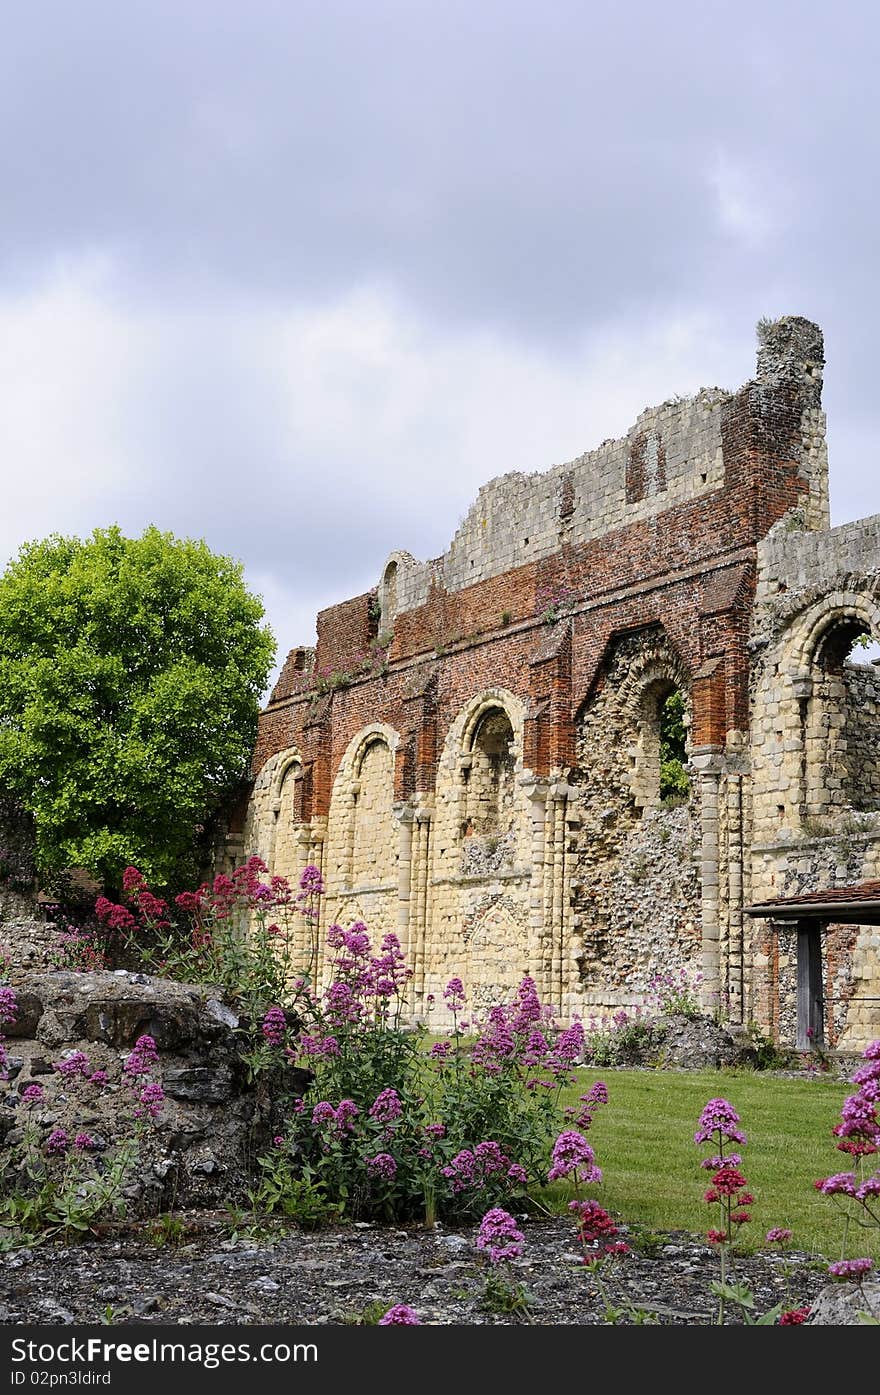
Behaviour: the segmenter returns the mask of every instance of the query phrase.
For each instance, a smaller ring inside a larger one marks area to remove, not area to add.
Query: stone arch
[[[785,731],[796,738],[798,769],[788,772],[796,781],[800,819],[809,824],[849,811],[872,812],[880,808],[880,680],[874,665],[847,660],[854,641],[861,635],[880,639],[880,609],[871,594],[845,590],[832,592],[814,603],[795,620],[784,640],[779,676],[783,682],[786,706],[784,717],[774,728],[777,744],[782,738],[784,763]]]
[[[402,550],[396,550],[389,555],[382,572],[382,576],[377,592],[379,611],[378,627],[380,632],[386,632],[392,629],[397,614],[401,606],[401,586],[404,571],[415,566],[415,560],[409,553]]]
[[[262,858],[273,873],[296,879],[306,863],[300,849],[302,829],[307,828],[301,817],[301,787],[302,755],[298,747],[288,747],[269,758],[257,774],[249,803],[243,844],[248,854],[254,853]]]
[[[685,729],[689,732],[692,716],[690,672],[664,630],[658,627],[651,631],[635,631],[613,637],[609,642],[597,682],[582,705],[576,719],[580,768],[597,770],[627,793],[634,809],[641,811],[661,805],[660,758],[661,712],[664,701],[677,690],[683,697]],[[596,761],[597,742],[609,750]],[[608,743],[608,730],[615,731],[617,742]]]
[[[525,705],[509,690],[494,687],[478,694],[459,712],[449,728],[438,765],[435,823],[435,874],[439,876],[486,875],[514,866],[527,849],[528,810],[519,782],[523,772],[522,758]]]
[[[303,825],[302,814],[302,762],[298,753],[289,752],[279,765],[273,784],[273,797],[271,806],[275,819],[275,826],[270,867],[273,874],[287,877],[292,882],[297,879],[302,869],[301,862],[302,839],[298,836]]]
[[[374,723],[360,730],[349,744],[338,769],[331,796],[328,824],[328,846],[325,867],[329,913],[341,923],[349,923],[355,902],[362,911],[372,934],[396,927],[398,828],[394,813],[394,769],[400,735],[386,723]]]

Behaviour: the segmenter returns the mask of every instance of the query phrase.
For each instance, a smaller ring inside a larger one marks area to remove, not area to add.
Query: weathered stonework
[[[249,810],[231,829],[227,852],[259,851],[273,870],[292,876],[314,861],[328,882],[323,922],[364,920],[375,934],[396,930],[412,964],[411,1015],[443,1024],[442,989],[453,973],[463,978],[477,1007],[508,993],[527,970],[563,1019],[643,1005],[655,972],[700,973],[704,1006],[792,1040],[793,951],[783,931],[747,914],[750,903],[880,873],[880,684],[872,667],[853,667],[846,655],[857,634],[880,636],[880,518],[829,530],[820,330],[807,320],[788,318],[759,328],[758,375],[735,394],[715,389],[644,412],[625,438],[539,474],[507,474],[485,485],[443,557],[425,563],[393,551],[373,591],[320,612],[316,650],[293,649],[261,720]],[[849,926],[825,936],[826,1041],[853,1049],[880,1032],[877,930]],[[660,800],[660,711],[670,692],[681,692],[687,715],[688,798],[675,808]],[[838,833],[850,838],[846,858],[829,851]]]

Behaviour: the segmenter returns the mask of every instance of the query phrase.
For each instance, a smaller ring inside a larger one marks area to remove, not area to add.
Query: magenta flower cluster
[[[840,1122],[831,1131],[838,1140],[836,1147],[858,1161],[860,1168],[864,1168],[864,1159],[880,1151],[880,1122],[877,1117],[877,1108],[880,1101],[880,1039],[869,1044],[863,1054],[863,1063],[852,1076],[852,1083],[858,1086],[857,1092],[847,1097],[842,1105]],[[870,1228],[880,1228],[880,1168],[870,1176],[859,1175],[854,1171],[839,1172],[817,1180],[814,1185],[819,1192],[834,1199],[850,1219]],[[860,1280],[873,1268],[871,1259],[859,1258],[851,1260],[841,1260],[829,1266],[829,1272],[836,1277]]]
[[[520,1257],[523,1247],[524,1237],[512,1215],[502,1208],[492,1208],[482,1217],[476,1240],[476,1248],[485,1254],[493,1265]]]
[[[264,1015],[261,1026],[262,1035],[267,1043],[272,1046],[280,1046],[284,1045],[287,1029],[287,1023],[284,1010],[277,1006],[270,1006]]]
[[[595,1153],[581,1132],[574,1130],[564,1130],[557,1138],[553,1148],[551,1169],[547,1173],[549,1182],[571,1178],[577,1183],[584,1184],[599,1183],[602,1177],[601,1169],[595,1164]]]
[[[390,1308],[379,1320],[377,1325],[421,1325],[421,1319],[416,1311],[408,1305],[398,1304]]]

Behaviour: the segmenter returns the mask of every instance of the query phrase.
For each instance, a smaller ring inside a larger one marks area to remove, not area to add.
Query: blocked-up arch
[[[658,629],[618,636],[610,643],[601,670],[602,680],[584,702],[577,719],[579,764],[596,779],[626,791],[637,810],[656,807],[661,803],[661,725],[663,705],[674,692],[682,694],[685,726],[689,730],[691,719],[690,675],[686,666],[665,632]],[[614,731],[617,740],[610,743],[607,732]]]
[[[523,703],[508,689],[494,688],[482,691],[459,712],[448,730],[438,765],[434,838],[436,876],[478,875],[514,865],[527,852],[528,812],[519,780],[523,772],[522,757],[525,711]]]
[[[256,777],[249,806],[244,843],[246,850],[261,857],[273,873],[293,879],[301,870],[301,859],[298,853],[299,835],[302,826],[301,789],[302,758],[298,747],[287,747],[267,760]]]
[[[397,831],[394,816],[394,768],[399,734],[387,724],[375,723],[361,730],[349,744],[338,770],[332,791],[329,820],[331,839],[328,854],[328,873],[333,887],[339,891],[352,892],[389,887],[395,880],[398,851]]]

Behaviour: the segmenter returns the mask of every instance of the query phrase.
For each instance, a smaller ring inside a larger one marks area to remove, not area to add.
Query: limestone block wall
[[[876,666],[857,662],[859,649],[848,655],[856,636],[880,637],[880,516],[819,533],[805,530],[803,514],[797,511],[777,524],[758,547],[758,573],[751,646],[754,655],[750,747],[754,827],[749,868],[753,900],[758,902],[880,877],[880,686]],[[827,1043],[849,1049],[865,1044],[880,1031],[880,967],[873,928],[832,926],[822,938]],[[793,933],[758,921],[750,934],[754,1018],[783,1039],[794,1040],[796,965]]]
[[[719,389],[708,389],[693,397],[644,411],[626,437],[610,442],[571,461],[540,472],[504,474],[483,487],[442,558],[421,565],[410,558],[397,571],[397,610],[408,610],[426,602],[431,585],[438,581],[451,592],[552,554],[559,550],[561,537],[570,545],[581,544],[634,521],[652,517],[676,503],[705,496],[724,482],[720,408],[731,396]]]

